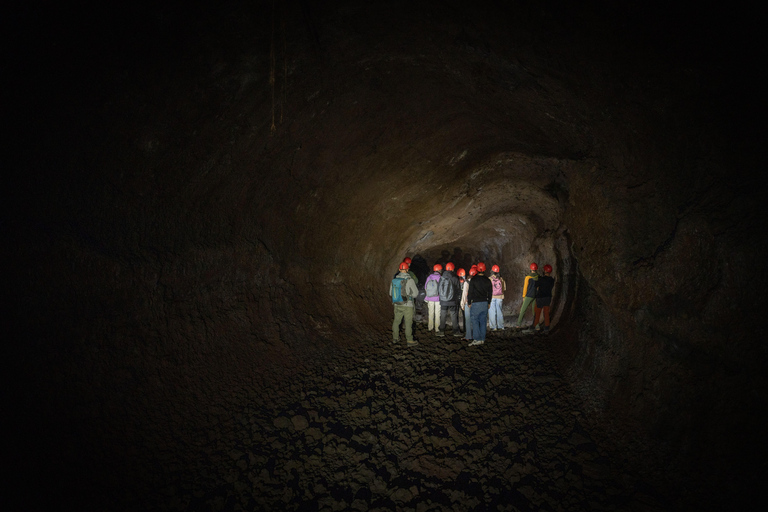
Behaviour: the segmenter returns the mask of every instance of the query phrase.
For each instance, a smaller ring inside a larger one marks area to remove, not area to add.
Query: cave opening
[[[719,22],[685,23],[683,14],[659,16],[647,3],[607,8],[603,2],[500,3],[469,7],[463,2],[363,3],[342,0],[315,7],[306,2],[235,1],[187,9],[133,6],[92,11],[99,20],[57,12],[22,32],[39,15],[24,7],[13,33],[20,48],[7,75],[15,135],[4,228],[13,262],[4,325],[14,340],[5,344],[9,432],[6,448],[16,496],[32,508],[67,503],[98,510],[423,509],[723,509],[751,501],[766,476],[764,322],[766,241],[758,125],[746,68],[719,48],[754,48],[750,34]],[[417,314],[417,348],[391,346],[388,283],[404,256],[412,257],[420,283],[435,263],[499,265],[507,284],[503,312],[514,319],[520,310],[522,281],[531,261],[554,266],[556,282],[551,334],[492,333],[482,348],[433,337]]]

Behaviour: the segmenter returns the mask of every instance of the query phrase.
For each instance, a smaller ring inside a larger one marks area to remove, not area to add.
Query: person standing
[[[539,277],[537,272],[538,266],[535,262],[530,264],[530,274],[525,276],[522,297],[523,297],[523,301],[519,315],[516,324],[516,329],[521,329],[523,320],[527,309],[530,307],[535,316],[535,303],[534,305],[535,297],[535,284]]]
[[[407,345],[412,347],[418,343],[413,339],[412,329],[412,325],[414,313],[414,305],[413,298],[418,295],[418,289],[414,281],[408,273],[408,264],[404,262],[399,265],[399,272],[390,284],[389,294],[392,299],[394,310],[394,320],[392,326],[393,343],[399,343],[399,337],[400,323],[404,321],[404,326]]]
[[[476,266],[473,265],[469,270],[469,274],[462,287],[462,297],[460,302],[460,306],[464,312],[465,324],[465,330],[464,341],[473,341],[472,334],[472,325],[469,305],[468,302],[468,293],[470,282],[477,273]]]
[[[452,262],[448,262],[441,277],[439,285],[440,315],[440,324],[437,336],[444,337],[446,324],[447,315],[450,314],[453,328],[453,336],[458,337],[462,336],[459,325],[458,316],[458,306],[461,293],[458,277],[454,273],[455,266]]]
[[[547,264],[543,267],[544,274],[536,281],[535,290],[535,312],[534,327],[538,326],[541,314],[543,311],[544,323],[543,332],[546,333],[549,331],[550,323],[550,308],[552,297],[552,292],[555,282],[554,278],[551,277],[552,269],[551,265]]]
[[[477,263],[477,274],[471,279],[468,291],[468,296],[467,301],[470,308],[470,314],[472,326],[472,333],[474,340],[468,345],[471,346],[484,344],[486,333],[488,310],[492,297],[492,287],[490,279],[484,275],[487,266],[482,262]]]
[[[404,264],[405,262],[407,271],[410,276],[414,281],[414,282],[418,289],[419,278],[418,280],[418,278],[414,272],[410,270],[410,266],[412,261],[411,258],[407,257],[403,260],[402,264],[403,262]],[[398,271],[395,275],[396,278],[399,271]]]
[[[463,290],[467,275],[465,270],[463,268],[459,268],[456,272],[456,274],[459,280],[459,286],[460,294],[458,306],[458,312],[459,320],[463,325],[462,331],[466,333],[466,327],[468,319],[464,314],[463,306],[462,302],[463,296]]]
[[[439,296],[439,283],[441,278],[442,268],[440,264],[433,265],[433,273],[426,278],[425,285],[425,301],[428,307],[428,330],[432,331],[434,325],[435,332],[439,332],[439,324],[441,312],[441,308]]]
[[[504,319],[502,310],[502,306],[506,284],[504,280],[500,276],[500,267],[497,265],[493,265],[490,279],[492,286],[492,295],[491,306],[489,312],[489,318],[491,331],[504,330]]]

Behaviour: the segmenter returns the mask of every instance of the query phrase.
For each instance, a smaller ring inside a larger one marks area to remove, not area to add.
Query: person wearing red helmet
[[[530,273],[525,277],[522,298],[523,296],[523,301],[519,315],[516,324],[516,329],[521,329],[523,320],[527,309],[530,307],[532,311],[532,315],[535,315],[535,307],[534,303],[535,299],[535,286],[539,276],[537,272],[538,270],[538,266],[535,262],[530,264]]]
[[[458,312],[460,324],[464,325],[462,331],[466,332],[467,317],[464,314],[464,310],[462,302],[463,296],[463,291],[467,278],[467,273],[463,268],[459,268],[456,272],[456,274],[459,280],[459,288],[461,295],[459,299]]]
[[[541,315],[543,311],[544,325],[542,329],[544,333],[548,333],[550,326],[550,308],[552,297],[552,291],[555,281],[551,276],[552,270],[552,266],[548,264],[543,266],[544,275],[539,277],[536,283],[535,313],[534,326],[538,326]]]
[[[484,275],[486,268],[484,262],[477,263],[477,274],[471,279],[467,296],[467,301],[469,305],[473,340],[468,346],[480,345],[484,343],[486,334],[488,310],[492,296],[492,287],[490,279]]]
[[[491,305],[489,312],[489,320],[491,331],[504,330],[504,319],[502,309],[502,304],[506,287],[506,282],[499,276],[500,268],[498,265],[493,265],[491,271],[492,296]]]
[[[458,308],[459,300],[461,295],[459,279],[454,273],[455,265],[451,262],[447,262],[439,284],[440,316],[440,325],[436,336],[445,337],[446,320],[449,313],[451,316],[451,321],[453,329],[453,336],[458,337],[462,336],[460,329],[458,317]]]
[[[394,320],[392,326],[393,343],[399,343],[399,337],[400,323],[404,321],[404,326],[407,345],[412,346],[418,344],[413,340],[412,329],[414,310],[414,303],[413,298],[418,296],[419,291],[414,281],[408,273],[409,266],[406,262],[402,262],[399,267],[399,272],[390,285],[389,293],[393,303],[394,309]]]
[[[477,273],[477,269],[476,265],[472,265],[462,287],[462,297],[460,303],[460,307],[464,313],[464,341],[473,341],[472,332],[471,311],[468,302],[468,293],[470,282]]]
[[[410,268],[412,260],[408,257],[407,257],[403,260],[402,264],[406,264],[407,271],[410,276],[414,281],[415,285],[418,287],[419,280],[417,276]],[[394,277],[397,277],[398,272],[397,272]]]
[[[439,284],[442,272],[442,265],[436,263],[433,267],[433,273],[428,276],[425,282],[425,301],[428,307],[428,330],[432,331],[434,325],[435,332],[439,332],[439,321],[441,308],[439,298]]]

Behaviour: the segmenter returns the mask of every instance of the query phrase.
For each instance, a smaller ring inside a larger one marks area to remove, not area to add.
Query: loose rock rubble
[[[207,510],[552,510],[667,510],[671,505],[652,485],[616,459],[590,430],[588,418],[547,355],[545,336],[523,336],[509,330],[490,333],[484,346],[470,347],[458,338],[437,338],[419,326],[415,331],[419,345],[392,344],[386,331],[310,373],[280,389],[264,392],[230,413],[232,419],[207,431],[208,443],[189,447],[188,460],[196,461],[193,466],[166,476],[167,486],[149,499],[167,509]]]

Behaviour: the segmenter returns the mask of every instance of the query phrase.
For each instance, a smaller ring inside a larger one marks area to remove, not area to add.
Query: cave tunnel
[[[250,1],[62,6],[44,12],[29,5],[15,7],[5,20],[6,141],[3,227],[8,258],[4,326],[3,453],[9,510],[282,510],[737,510],[760,498],[766,477],[765,217],[763,95],[754,67],[764,57],[755,14],[734,5],[719,10],[648,2],[389,2]],[[386,289],[405,256],[422,284],[434,263],[499,265],[507,285],[503,305],[506,329],[490,332],[480,347],[427,330],[426,307],[416,300],[413,347],[392,343],[393,306]],[[553,265],[556,283],[549,334],[515,329],[524,278],[531,262]]]

